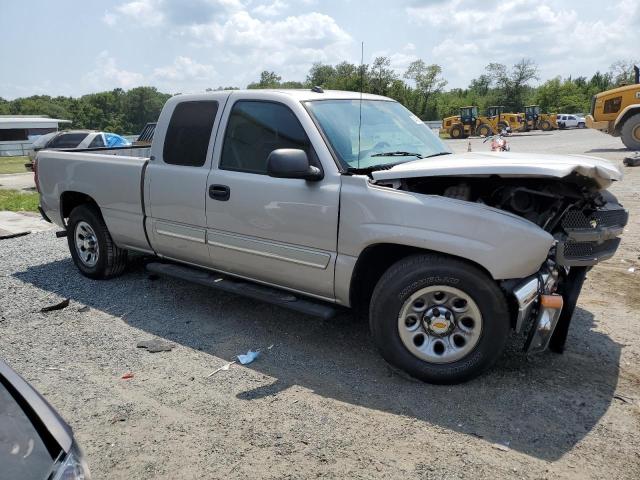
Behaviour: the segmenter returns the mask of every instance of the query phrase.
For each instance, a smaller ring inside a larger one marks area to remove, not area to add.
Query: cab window
[[[272,151],[282,148],[303,149],[308,155],[312,154],[309,140],[295,114],[286,106],[277,102],[255,101],[239,101],[234,104],[228,120],[220,163],[220,169],[262,174],[267,174],[267,158]]]
[[[604,104],[604,108],[603,113],[607,114],[608,113],[616,113],[620,110],[622,98],[620,95],[620,97],[616,97],[605,101]]]

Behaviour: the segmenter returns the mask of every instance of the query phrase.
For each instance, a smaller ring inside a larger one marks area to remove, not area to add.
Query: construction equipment
[[[488,106],[486,112],[486,116],[480,116],[478,120],[479,124],[476,129],[476,135],[487,137],[506,130],[507,132],[519,130],[522,127],[523,119],[519,114],[511,113],[504,113],[504,106]]]
[[[451,138],[456,139],[467,138],[467,137],[476,133],[476,128],[478,124],[478,106],[468,106],[460,108],[460,115],[447,117],[443,119],[443,129],[448,133]]]
[[[448,133],[451,138],[466,138],[470,135],[475,134],[478,121],[478,107],[472,106],[460,108],[460,115],[453,115],[442,120],[442,128]]]
[[[523,116],[524,122],[521,128],[522,131],[539,130],[548,131],[558,129],[557,114],[541,113],[539,105],[529,105],[524,107],[526,112],[519,114]]]
[[[640,150],[640,69],[634,65],[635,79],[635,84],[627,85],[599,93],[592,98],[590,114],[586,118],[586,124],[588,128],[596,129],[613,136],[620,137],[624,145],[631,150]]]

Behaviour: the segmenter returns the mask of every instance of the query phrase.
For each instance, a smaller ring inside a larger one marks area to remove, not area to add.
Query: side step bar
[[[175,264],[153,262],[146,265],[147,271],[163,276],[173,277],[247,297],[279,306],[305,314],[321,318],[325,320],[332,318],[337,313],[337,309],[332,305],[297,296],[289,292],[212,272]]]

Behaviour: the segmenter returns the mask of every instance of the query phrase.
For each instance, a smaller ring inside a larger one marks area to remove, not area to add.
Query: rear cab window
[[[283,148],[300,149],[306,152],[312,164],[319,164],[306,133],[296,116],[290,108],[281,103],[270,101],[246,100],[239,100],[233,106],[228,120],[224,137],[219,169],[259,174],[267,174],[267,158],[272,151]]]
[[[67,134],[62,134],[54,138],[46,148],[75,148],[90,134],[86,133],[65,133]]]
[[[165,164],[179,165],[193,167],[201,167],[206,163],[208,147],[211,139],[212,131],[218,109],[218,101],[186,101],[178,104],[173,111],[166,134],[163,149],[163,159]]]

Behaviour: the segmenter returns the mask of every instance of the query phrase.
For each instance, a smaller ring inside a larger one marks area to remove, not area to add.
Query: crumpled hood
[[[574,173],[593,179],[601,189],[607,188],[613,181],[621,180],[623,175],[617,166],[601,158],[579,155],[565,155],[526,153],[498,152],[469,152],[467,153],[446,155],[407,162],[386,170],[375,171],[371,173],[374,180],[386,180],[434,176],[484,176],[497,175],[503,177],[549,177],[562,178]]]

